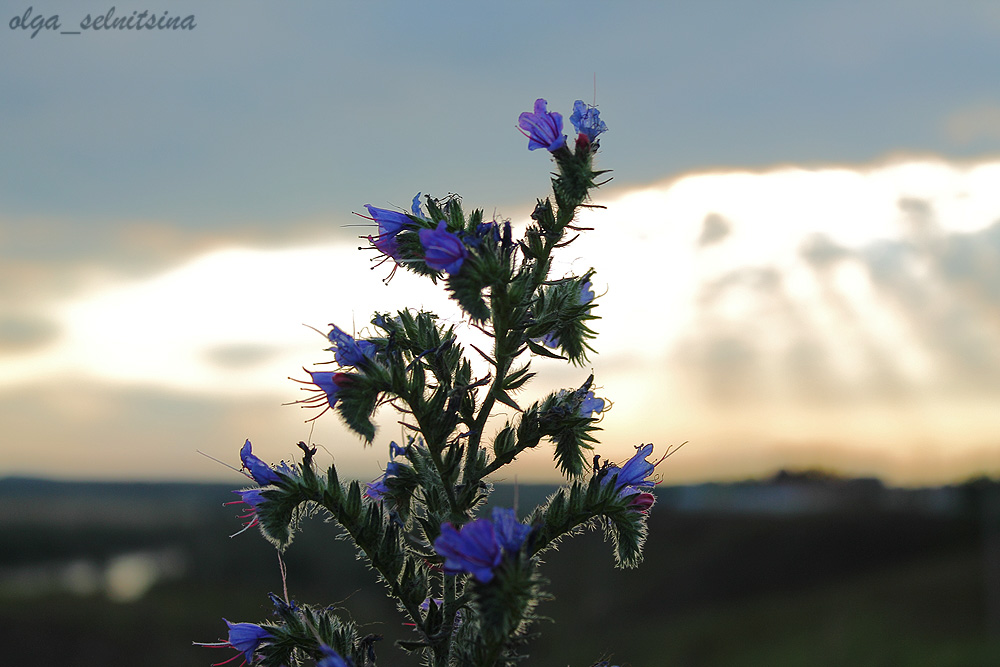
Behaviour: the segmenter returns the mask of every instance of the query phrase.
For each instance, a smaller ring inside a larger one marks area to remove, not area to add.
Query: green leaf
[[[506,390],[511,391],[519,389],[525,385],[530,379],[537,374],[529,371],[530,361],[522,367],[510,373],[505,380],[503,387]]]
[[[525,341],[532,353],[542,356],[555,359],[566,360],[566,357],[562,356],[543,346],[529,339]]]
[[[501,390],[497,390],[494,395],[497,401],[514,409],[520,412],[522,410],[513,399],[508,396],[505,392]]]

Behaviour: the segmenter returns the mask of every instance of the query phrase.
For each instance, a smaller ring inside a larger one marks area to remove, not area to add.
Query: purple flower
[[[411,211],[414,217],[423,219],[427,219],[422,210],[420,198],[422,193],[418,193],[414,197],[412,201],[411,207]]]
[[[614,484],[620,498],[638,494],[631,505],[642,511],[647,510],[652,504],[652,497],[644,497],[644,489],[651,489],[656,483],[649,479],[658,464],[664,460],[669,453],[665,455],[655,463],[651,463],[646,460],[653,452],[653,444],[646,444],[637,448],[636,454],[620,467],[613,465],[607,468],[604,476],[601,480],[601,485],[607,485],[614,479]]]
[[[646,460],[653,452],[653,444],[645,444],[637,449],[636,453],[622,467],[612,466],[608,469],[608,477],[617,474],[617,483],[618,487],[627,486],[653,486],[646,480],[654,471],[655,465]]]
[[[532,339],[535,342],[550,348],[555,349],[559,347],[560,343],[560,337],[554,332],[549,332],[543,336]]]
[[[532,341],[553,349],[560,347],[560,338],[555,331],[551,331],[543,336],[533,338]],[[580,284],[579,305],[585,305],[589,303],[594,299],[595,295],[592,289],[592,282],[588,280]]]
[[[333,328],[327,336],[329,341],[334,344],[334,348],[329,348],[335,351],[335,360],[342,366],[356,366],[362,363],[365,358],[370,358],[374,355],[376,348],[374,343],[364,340],[358,341],[335,325],[330,324]]]
[[[243,468],[256,483],[263,486],[280,482],[281,478],[265,463],[251,452],[251,442],[247,439],[240,452]]]
[[[444,570],[447,574],[469,573],[482,583],[489,583],[493,578],[494,574],[493,570],[501,563],[504,553],[515,553],[520,550],[531,531],[530,527],[520,523],[512,509],[495,508],[492,513],[492,521],[481,518],[466,524],[460,529],[456,529],[451,523],[442,524],[441,535],[434,541],[434,547],[437,553],[445,557]]]
[[[320,414],[307,421],[312,421],[319,418],[328,410],[335,407],[338,399],[338,392],[356,382],[357,375],[348,373],[328,371],[316,372],[304,369],[310,376],[312,381],[307,381],[290,378],[297,382],[307,385],[314,385],[315,388],[304,387],[304,389],[314,392],[308,398],[293,402],[304,407],[324,407]]]
[[[233,648],[243,654],[243,665],[253,661],[254,656],[263,641],[274,636],[269,632],[255,623],[232,623],[223,619],[229,627],[229,641],[206,644],[195,642],[198,646],[209,646],[215,648]],[[234,660],[240,656],[237,655],[223,662],[215,663],[221,665]]]
[[[223,619],[229,627],[228,645],[242,652],[246,663],[253,662],[254,654],[265,639],[273,638],[271,634],[258,625],[251,623],[231,623],[227,620]]]
[[[399,464],[395,462],[389,462],[382,476],[370,483],[366,484],[365,496],[376,501],[382,500],[385,495],[389,490],[387,483],[390,478],[398,476]]]
[[[599,117],[599,112],[597,108],[586,104],[582,100],[577,100],[574,104],[574,111],[571,115],[570,120],[577,132],[586,136],[589,142],[594,142],[597,137],[608,129],[605,123]]]
[[[413,221],[404,213],[375,207],[366,204],[365,206],[371,217],[378,225],[378,233],[376,237],[369,236],[368,240],[383,254],[398,261],[398,244],[395,236]]]
[[[450,523],[444,523],[441,528],[441,534],[434,542],[434,548],[437,553],[445,557],[444,570],[447,574],[469,573],[482,583],[489,583],[494,577],[493,569],[502,561],[502,551],[497,539],[493,523],[485,519],[477,519],[457,529]]]
[[[353,662],[340,656],[337,652],[327,645],[320,643],[320,650],[323,656],[317,663],[317,667],[353,667]]]
[[[600,413],[604,410],[605,402],[603,399],[595,397],[595,393],[589,390],[584,396],[581,402],[578,413],[582,417],[591,418],[594,412]]]
[[[551,153],[565,146],[566,136],[562,134],[562,128],[563,122],[562,115],[556,112],[547,112],[547,101],[540,98],[535,101],[534,112],[524,112],[520,114],[518,124],[522,133],[529,138],[528,149],[533,150],[540,148],[547,148]]]
[[[337,395],[340,389],[348,385],[352,382],[352,378],[350,374],[339,372],[324,371],[320,372],[307,371],[311,377],[312,381],[324,394],[329,407],[333,408],[337,401]]]
[[[265,501],[259,489],[247,489],[245,490],[236,490],[232,492],[240,495],[242,499],[224,503],[224,505],[241,504],[246,504],[249,508],[244,514],[238,515],[238,518],[245,520],[244,527],[229,537],[234,537],[259,524],[259,519],[256,514],[257,507]]]
[[[425,262],[432,270],[453,274],[458,272],[469,253],[457,235],[447,230],[446,222],[441,220],[435,230],[423,229],[419,230],[419,239],[425,250]]]
[[[258,625],[251,623],[231,623],[223,618],[229,628],[228,641],[224,642],[203,643],[195,642],[196,645],[217,648],[232,648],[241,652],[244,659],[241,666],[254,661],[255,653],[265,640],[272,639],[273,635]],[[238,655],[214,665],[221,665],[231,662],[240,656]]]
[[[386,481],[387,476],[384,474],[370,483],[366,483],[366,488],[363,495],[368,498],[377,502],[378,501],[382,500],[389,490]]]
[[[387,483],[389,478],[398,476],[399,468],[399,463],[391,460],[386,466],[384,473],[378,479],[366,484],[365,496],[375,501],[381,500],[389,490]],[[394,458],[398,455],[405,455],[405,449],[393,441],[390,444],[390,457]]]
[[[530,526],[525,525],[518,521],[515,510],[507,508],[493,508],[492,515],[494,529],[498,543],[507,553],[514,553],[520,550],[531,531]]]

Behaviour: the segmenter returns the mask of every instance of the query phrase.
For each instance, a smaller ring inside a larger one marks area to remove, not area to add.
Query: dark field
[[[611,549],[598,533],[575,537],[549,556],[544,571],[553,597],[539,611],[553,620],[536,626],[541,635],[531,644],[529,665],[586,667],[605,656],[620,665],[986,666],[1000,665],[1000,486],[985,481],[947,489],[915,491],[886,490],[875,482],[783,476],[769,483],[664,488],[652,513],[645,562],[638,570],[614,570]],[[191,641],[215,641],[225,636],[224,616],[231,621],[259,621],[270,615],[267,592],[282,592],[276,554],[255,530],[229,538],[240,526],[234,508],[220,505],[233,498],[228,487],[174,484],[79,484],[10,479],[0,482],[0,641],[4,648],[3,665],[125,665],[207,665],[227,659],[233,652],[194,647]],[[335,528],[316,519],[309,522],[286,553],[289,594],[300,602],[336,605],[385,639],[377,646],[381,665],[418,664],[391,645],[410,631],[347,543],[335,539]],[[535,506],[548,489],[521,487],[520,508]],[[512,489],[499,488],[496,502],[509,505]]]

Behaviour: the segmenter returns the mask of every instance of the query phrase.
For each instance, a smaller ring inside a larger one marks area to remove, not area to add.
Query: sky
[[[523,226],[537,198],[546,196],[551,162],[542,151],[529,152],[515,122],[540,96],[568,117],[575,99],[597,104],[609,128],[597,160],[614,178],[593,195],[604,208],[580,216],[588,231],[558,258],[557,272],[596,270],[598,353],[584,370],[546,362],[522,399],[581,384],[590,371],[611,407],[603,416],[601,454],[623,460],[639,442],[684,447],[658,469],[665,483],[742,479],[807,467],[882,478],[895,485],[938,484],[1000,473],[1000,192],[1000,96],[994,75],[1000,58],[1000,9],[991,3],[851,2],[561,2],[529,3],[389,2],[169,2],[160,7],[115,4],[115,15],[195,16],[191,30],[94,30],[92,21],[111,7],[89,2],[0,6],[0,474],[85,479],[241,480],[201,452],[235,466],[245,438],[265,460],[294,457],[298,440],[312,440],[350,476],[376,478],[400,432],[396,415],[382,414],[375,446],[365,449],[331,414],[307,424],[295,378],[329,358],[321,331],[331,322],[362,336],[373,312],[416,305],[439,311],[473,340],[476,334],[435,287],[401,270],[387,286],[360,239],[363,205],[408,208],[414,193],[461,194],[465,205]],[[539,446],[498,481],[555,481],[550,450]]]

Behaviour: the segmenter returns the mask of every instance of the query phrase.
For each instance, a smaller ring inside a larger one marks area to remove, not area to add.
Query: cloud
[[[699,174],[595,201],[608,207],[582,213],[579,224],[592,229],[559,253],[555,274],[596,271],[598,351],[592,362],[599,394],[615,403],[602,422],[607,437],[601,455],[620,459],[636,441],[676,443],[688,438],[755,471],[782,445],[818,449],[839,442],[870,453],[866,461],[907,460],[910,472],[940,456],[972,457],[1000,427],[995,405],[1000,396],[1000,321],[997,316],[1000,251],[1000,201],[989,175],[1000,176],[1000,165],[931,162]],[[372,311],[423,306],[458,324],[465,343],[474,335],[442,292],[404,270],[386,287],[353,242],[272,248],[218,247],[159,272],[116,283],[94,284],[70,299],[40,303],[32,316],[55,326],[53,337],[6,360],[0,408],[23,438],[44,412],[25,403],[28,394],[52,416],[40,435],[64,446],[77,439],[101,451],[104,463],[84,464],[74,452],[72,464],[94,470],[127,451],[116,438],[143,438],[160,472],[174,465],[161,457],[166,440],[232,442],[258,433],[279,443],[304,439],[301,413],[292,407],[291,440],[264,417],[272,407],[299,397],[287,375],[330,359],[323,331],[330,322],[363,336]],[[539,376],[518,399],[525,403],[555,386],[578,387],[589,372],[536,361]],[[327,416],[315,423],[336,441],[346,436],[336,419]],[[679,457],[677,473],[693,475],[698,466]],[[538,479],[546,467],[521,471],[522,479]],[[399,430],[387,410],[384,434]]]
[[[710,213],[705,217],[701,234],[698,240],[699,246],[705,246],[720,242],[728,236],[730,231],[730,226],[724,217],[714,213]]]
[[[934,468],[955,470],[957,458],[989,467],[980,457],[1000,427],[1000,415],[988,407],[1000,399],[1000,318],[996,315],[1000,265],[1000,205],[983,174],[995,173],[996,163],[955,165],[932,162],[697,175],[604,202],[608,210],[587,215],[586,225],[597,230],[575,250],[594,259],[598,278],[609,282],[609,297],[601,301],[600,346],[635,346],[650,370],[632,367],[627,378],[616,375],[615,362],[596,361],[597,376],[611,391],[629,387],[605,422],[606,431],[650,439],[648,413],[662,413],[663,435],[679,434],[754,466],[764,459],[779,460],[778,445],[813,451],[839,443],[876,467],[872,472],[893,477],[883,466],[898,464],[911,479],[933,477]],[[722,215],[728,228],[723,242],[704,244],[706,221]],[[653,210],[658,223],[643,230],[641,248],[618,240],[651,218]],[[618,252],[628,261],[618,266],[610,259]],[[637,295],[612,303],[614,293]]]
[[[221,369],[228,371],[248,369],[268,362],[280,354],[280,347],[273,345],[257,344],[252,343],[248,344],[225,344],[209,348],[204,352],[208,363],[217,366]]]
[[[50,301],[44,308],[45,316],[57,325],[60,335],[10,361],[0,386],[13,386],[42,377],[74,375],[95,380],[207,394],[268,394],[273,383],[307,365],[330,361],[325,335],[316,332],[334,323],[351,332],[365,329],[374,312],[424,304],[445,316],[458,318],[457,309],[440,290],[426,289],[430,282],[401,270],[387,288],[356,244],[329,243],[276,249],[230,247],[211,251],[148,277],[98,283],[70,297]]]
[[[313,423],[305,423],[311,412],[284,404],[299,397],[296,384],[282,377],[274,378],[270,394],[238,397],[208,396],[161,388],[114,384],[77,377],[67,378],[65,382],[40,381],[5,390],[0,387],[0,422],[5,426],[2,452],[3,474],[96,479],[143,479],[220,480],[232,482],[234,489],[247,484],[246,478],[198,453],[200,451],[239,469],[239,448],[248,437],[253,441],[255,453],[269,461],[294,458],[300,453],[295,443],[302,439],[319,445],[321,462],[335,461],[346,477],[356,476],[367,481],[375,477],[387,458],[382,448],[365,447],[359,438],[352,437],[333,415]],[[391,411],[383,411],[379,433],[398,440],[400,430]]]
[[[59,325],[48,319],[28,314],[23,315],[0,315],[0,355],[28,352],[44,346],[56,338],[59,331]]]

